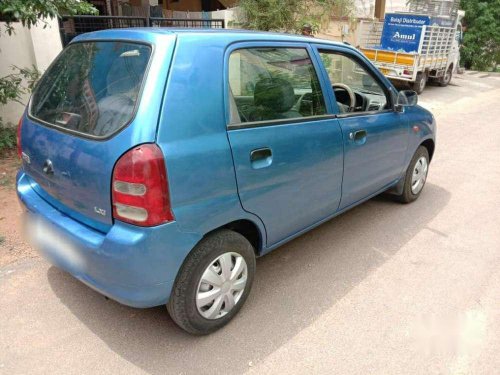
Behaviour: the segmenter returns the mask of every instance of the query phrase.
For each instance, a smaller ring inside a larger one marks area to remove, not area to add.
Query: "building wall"
[[[355,16],[363,18],[370,18],[374,16],[375,0],[354,0],[355,10]],[[407,0],[387,0],[385,3],[385,13],[399,12],[407,10]]]
[[[225,21],[225,28],[239,28],[238,23],[238,22],[242,16],[241,17],[241,12],[239,7],[234,7],[236,8],[231,8],[223,10],[215,11],[211,12],[211,18],[214,19],[224,19]]]
[[[352,45],[356,47],[358,40],[359,20],[339,19],[332,19],[326,27],[321,29],[320,32],[315,35],[315,37],[325,39],[342,42],[347,42]]]
[[[198,12],[203,10],[202,0],[177,0],[179,1],[171,0],[163,0],[163,8],[170,10],[179,11],[185,11]],[[218,9],[221,10],[225,8],[231,7],[235,5],[237,1],[235,0],[207,0],[205,6],[205,10],[209,10],[214,11]]]
[[[194,11],[198,12],[202,10],[201,0],[180,0],[176,1],[172,0],[164,0],[163,3],[163,7],[166,9],[180,11]]]
[[[45,29],[42,24],[29,29],[24,27],[19,23],[13,23],[15,34],[10,36],[5,33],[5,23],[0,23],[0,57],[0,76],[3,77],[12,73],[12,66],[14,65],[20,68],[36,66],[40,71],[45,71],[62,49],[57,19],[48,20],[48,25]],[[15,102],[10,102],[6,105],[0,105],[0,117],[2,117],[4,123],[10,122],[16,125],[26,106]],[[28,101],[29,95],[25,95],[21,100],[25,105]]]

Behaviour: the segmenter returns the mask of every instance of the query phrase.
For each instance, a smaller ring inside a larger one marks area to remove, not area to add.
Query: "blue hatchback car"
[[[373,196],[389,190],[401,202],[411,202],[420,196],[435,147],[435,123],[432,114],[416,105],[417,97],[413,91],[397,92],[390,82],[358,51],[348,45],[292,35],[235,31],[149,29],[104,30],[78,36],[58,57],[42,77],[19,124],[19,154],[23,162],[17,177],[17,193],[25,209],[25,227],[31,241],[50,261],[109,298],[134,307],[149,307],[166,304],[174,321],[189,333],[206,334],[223,326],[237,313],[249,295],[255,271],[255,259]]]

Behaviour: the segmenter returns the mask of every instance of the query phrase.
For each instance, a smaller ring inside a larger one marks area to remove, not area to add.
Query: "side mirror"
[[[402,111],[404,107],[414,106],[417,105],[418,101],[418,96],[416,92],[412,90],[403,90],[398,93],[395,107],[396,111],[400,112]]]

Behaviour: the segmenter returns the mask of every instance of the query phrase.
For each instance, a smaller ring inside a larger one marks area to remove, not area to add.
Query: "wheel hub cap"
[[[426,84],[426,80],[425,77],[422,77],[421,81],[420,82],[420,89],[422,90],[424,89]]]
[[[247,278],[247,264],[242,256],[233,252],[229,252],[221,255],[214,260],[205,270],[198,285],[196,296],[196,303],[198,311],[205,319],[217,319],[222,317],[231,311],[241,298],[245,289]]]
[[[422,189],[425,183],[428,169],[428,162],[426,157],[421,156],[417,161],[414,168],[412,176],[412,181],[411,190],[413,194],[418,194]]]

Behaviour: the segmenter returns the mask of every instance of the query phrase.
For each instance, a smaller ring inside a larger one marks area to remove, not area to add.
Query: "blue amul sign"
[[[430,24],[430,17],[421,15],[403,14],[386,14],[381,39],[381,48],[383,49],[401,52],[414,53],[418,52],[420,40],[422,34],[423,26]]]

